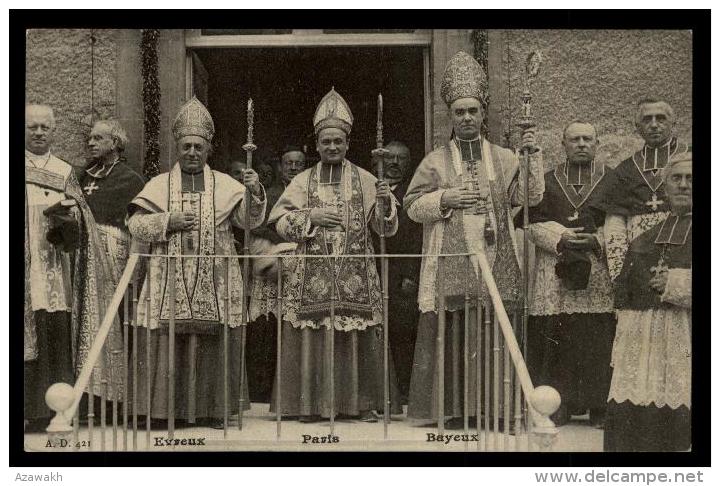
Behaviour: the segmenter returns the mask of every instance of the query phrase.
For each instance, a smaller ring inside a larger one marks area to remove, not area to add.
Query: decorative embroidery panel
[[[322,259],[314,258],[305,259],[298,317],[313,320],[329,314],[330,308],[331,290],[328,286],[327,274],[334,275],[335,291],[335,310],[338,315],[357,315],[367,318],[371,317],[373,303],[370,298],[370,282],[367,277],[368,273],[367,266],[375,266],[371,259],[361,257],[355,258]],[[349,171],[344,170],[340,185],[331,185],[332,189],[320,185],[318,166],[313,167],[308,181],[308,208],[334,206],[344,215],[343,231],[331,231],[325,228],[319,230],[316,237],[309,240],[305,246],[307,254],[312,255],[353,254],[362,255],[367,248],[372,254],[372,247],[365,222],[363,193],[357,168],[352,165],[343,163],[343,167],[349,166]]]
[[[175,282],[176,296],[175,319],[183,320],[218,322],[219,318],[219,310],[213,276],[215,266],[212,258],[203,258],[193,259],[189,262],[181,258],[175,258]],[[204,167],[205,192],[200,194],[199,211],[197,215],[199,222],[199,246],[197,255],[215,255],[214,175],[209,166]],[[171,170],[169,178],[169,202],[168,207],[170,213],[183,211],[182,175],[179,164]],[[185,232],[178,231],[171,234],[168,244],[169,255],[183,255],[182,239]],[[170,292],[166,290],[162,300],[161,320],[169,319],[169,306]],[[190,284],[190,291],[185,273],[186,263],[190,266],[197,266],[194,285]]]
[[[287,240],[300,243],[303,242],[309,238],[308,230],[310,225],[309,216],[311,208],[292,211],[288,213],[277,222],[276,227],[278,234]]]
[[[241,265],[238,258],[230,258],[230,282],[227,282],[227,269],[228,259],[218,259],[214,259],[213,280],[216,291],[219,313],[219,318],[216,323],[225,323],[225,306],[227,289],[230,289],[229,327],[233,328],[242,324],[243,284]],[[149,284],[147,277],[143,283],[139,300],[141,304],[138,309],[138,325],[143,327],[148,326],[147,299],[150,298],[151,311],[149,322],[151,329],[159,328],[160,304],[164,291],[168,292],[165,286],[167,279],[167,258],[154,257],[148,271],[151,279]],[[215,234],[216,240],[215,247],[218,254],[235,254],[233,233],[227,221],[216,228]],[[167,243],[159,242],[152,246],[151,252],[155,255],[167,255]],[[202,326],[214,325],[205,321]]]

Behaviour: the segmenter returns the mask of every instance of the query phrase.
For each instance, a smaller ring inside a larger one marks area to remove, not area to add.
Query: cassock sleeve
[[[152,213],[139,207],[130,217],[128,221],[128,229],[133,237],[145,243],[162,242],[167,241],[168,237],[168,228],[170,216],[169,212]]]
[[[604,232],[605,252],[607,256],[608,269],[610,274],[611,280],[615,280],[621,271],[628,247],[626,224],[626,217],[621,215],[613,214],[607,214],[605,219]]]
[[[683,307],[688,309],[692,307],[692,269],[681,269],[677,268],[668,270],[668,275],[664,293],[661,297],[661,301]]]
[[[431,223],[449,218],[452,214],[452,209],[441,210],[441,199],[446,189],[439,187],[440,176],[435,166],[443,162],[442,158],[434,157],[430,153],[419,165],[409,185],[403,201],[403,206],[411,220],[422,224]]]
[[[264,187],[260,183],[261,192],[261,196],[256,196],[245,188],[244,194],[242,200],[233,210],[230,216],[230,221],[232,225],[241,228],[253,229],[258,227],[264,223],[267,199]],[[250,201],[249,214],[249,219],[246,220],[246,205],[248,200]],[[250,197],[246,197],[249,193]]]
[[[545,188],[544,166],[542,152],[539,148],[537,151],[529,155],[529,160],[530,172],[528,182],[528,204],[530,207],[538,205],[542,200]],[[525,180],[525,174],[526,170],[524,160],[522,164],[516,154],[511,154],[513,164],[508,164],[508,168],[515,167],[510,174],[505,173],[505,180],[509,181],[508,194],[510,198],[511,205],[516,206],[523,206],[524,202]]]

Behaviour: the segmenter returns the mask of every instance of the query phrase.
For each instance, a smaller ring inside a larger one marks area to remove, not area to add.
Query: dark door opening
[[[317,161],[312,121],[317,104],[332,87],[342,95],[352,110],[354,120],[347,159],[369,170],[370,152],[376,145],[377,94],[382,92],[384,103],[384,141],[402,140],[411,150],[412,170],[424,156],[425,138],[423,60],[423,49],[418,47],[301,47],[295,48],[268,48],[198,49],[193,51],[202,65],[202,79],[198,79],[197,68],[194,85],[197,94],[208,106],[216,126],[215,150],[210,162],[211,167],[223,171],[231,160],[245,157],[242,148],[247,136],[246,108],[248,98],[252,97],[255,107],[254,142],[258,147],[254,160],[277,157],[277,153],[287,144],[306,145],[310,162]]]

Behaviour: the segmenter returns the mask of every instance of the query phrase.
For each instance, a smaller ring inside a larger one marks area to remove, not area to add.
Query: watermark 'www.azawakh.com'
[[[664,472],[657,473],[653,472],[623,472],[606,470],[602,471],[592,470],[586,473],[574,472],[535,472],[535,481],[539,483],[587,483],[585,484],[602,483],[641,484],[650,485],[656,483],[673,483],[677,484],[692,483],[704,483],[702,471],[685,473],[681,472],[668,473]]]

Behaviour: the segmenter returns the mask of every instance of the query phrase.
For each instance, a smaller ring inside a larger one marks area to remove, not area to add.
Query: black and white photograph
[[[10,276],[13,288],[24,274],[24,331],[12,330],[11,347],[24,350],[9,370],[23,370],[23,450],[26,456],[58,453],[227,452],[638,453],[697,453],[692,399],[699,384],[693,375],[693,104],[710,102],[697,95],[693,22],[668,28],[662,13],[656,27],[589,28],[567,13],[563,28],[485,27],[479,14],[476,28],[393,28],[387,20],[375,28],[334,28],[330,17],[320,17],[312,26],[264,16],[259,28],[230,13],[222,28],[191,28],[203,23],[177,15],[167,28],[111,28],[96,22],[26,28],[24,43],[24,267]],[[19,295],[9,302],[12,323],[19,320]],[[695,365],[710,359],[707,345]]]

